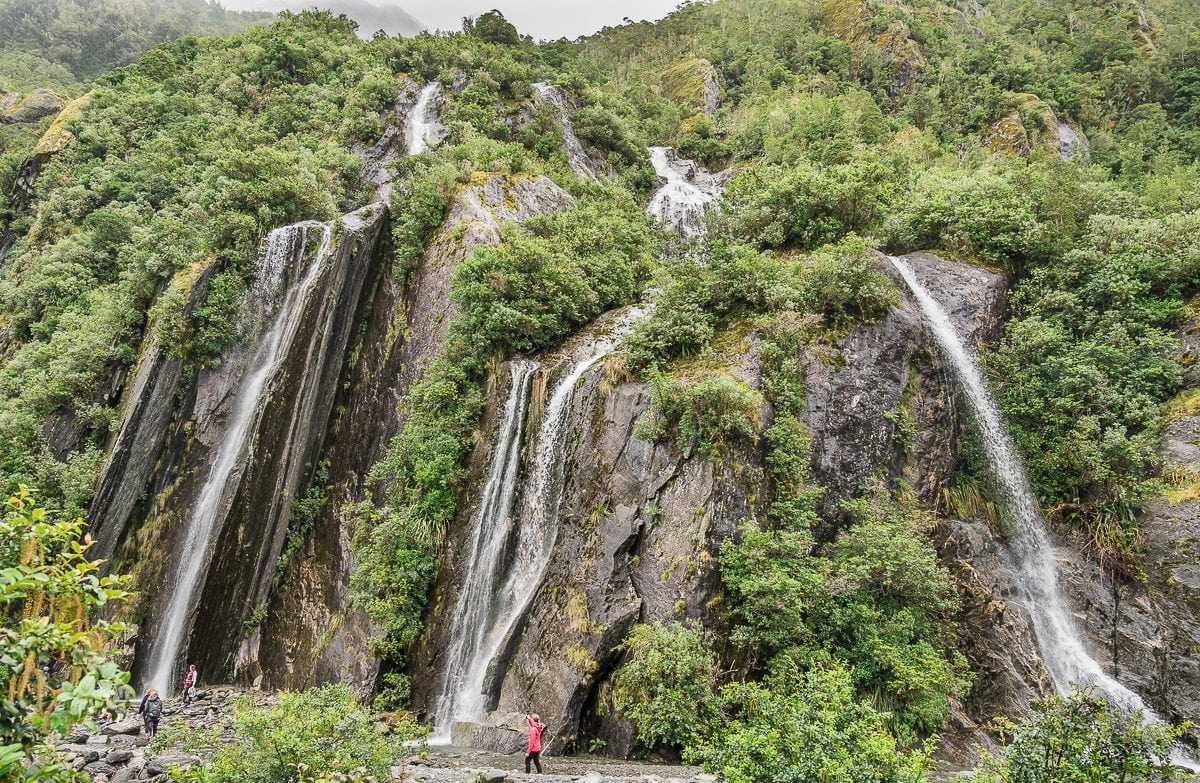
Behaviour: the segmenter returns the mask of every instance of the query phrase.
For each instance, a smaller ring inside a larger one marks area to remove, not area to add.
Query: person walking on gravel
[[[540,761],[540,755],[542,748],[541,736],[546,726],[540,720],[540,716],[536,714],[527,715],[527,721],[529,728],[528,747],[525,759],[525,773],[530,774],[531,763],[535,766],[538,774],[542,774],[542,767]]]
[[[147,735],[152,738],[156,735],[162,712],[163,702],[155,688],[149,688],[142,700],[137,714],[143,718]]]

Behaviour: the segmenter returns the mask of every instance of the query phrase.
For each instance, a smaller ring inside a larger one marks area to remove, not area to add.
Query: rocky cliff
[[[405,281],[386,275],[374,296],[350,373],[347,393],[331,432],[324,458],[329,466],[329,496],[304,547],[283,578],[282,588],[275,594],[264,625],[242,658],[239,675],[252,680],[262,675],[267,686],[295,688],[328,681],[345,681],[365,693],[373,689],[378,666],[368,650],[372,628],[364,615],[350,607],[347,581],[355,563],[349,546],[353,531],[353,505],[370,497],[365,478],[403,422],[397,406],[424,369],[440,352],[453,307],[449,300],[450,277],[455,267],[478,247],[499,243],[500,223],[573,207],[572,198],[547,178],[494,175],[465,187],[454,198],[443,227]]]
[[[329,234],[328,244],[301,239],[287,251],[282,287],[297,287],[302,271],[307,285],[297,296],[295,325],[278,339],[285,340],[248,433],[245,452],[219,494],[219,509],[199,600],[190,609],[195,627],[188,656],[208,672],[228,672],[240,639],[235,631],[265,602],[288,528],[292,498],[302,492],[315,467],[346,369],[347,349],[369,295],[379,277],[385,244],[386,209],[377,205],[355,212],[316,232]],[[184,558],[192,509],[199,492],[210,482],[218,447],[233,435],[227,430],[235,407],[246,404],[242,382],[254,372],[272,309],[248,296],[242,336],[215,367],[199,369],[185,378],[180,363],[152,332],[124,399],[121,426],[109,451],[90,516],[102,554],[112,554],[118,564],[133,562],[141,585],[170,583],[172,565]],[[161,628],[170,588],[143,592],[139,611],[145,627]],[[138,644],[142,653],[155,634],[142,634]],[[199,275],[197,287],[205,285],[206,274]]]

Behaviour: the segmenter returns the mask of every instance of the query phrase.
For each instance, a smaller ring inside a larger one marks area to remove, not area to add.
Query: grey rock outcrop
[[[9,123],[29,123],[36,122],[60,112],[66,104],[63,100],[51,91],[46,89],[37,89],[23,97],[18,94],[10,93],[0,97],[0,122]]]
[[[604,683],[620,660],[620,643],[634,623],[678,620],[716,627],[711,601],[719,594],[716,551],[744,522],[762,518],[762,450],[757,440],[728,444],[719,462],[640,438],[634,427],[651,402],[647,386],[595,368],[583,377],[575,397],[560,528],[548,568],[520,628],[489,676],[491,716],[484,724],[454,724],[454,741],[505,751],[518,749],[522,735],[508,728],[513,718],[536,706],[549,725],[545,739],[552,753],[580,748],[590,737],[606,740],[608,753],[623,756],[635,751],[629,725],[597,708]],[[864,480],[878,474],[908,478],[926,498],[936,498],[954,463],[953,435],[960,425],[954,385],[923,332],[916,306],[905,302],[878,323],[857,328],[830,350],[814,351],[808,358],[809,424],[813,431],[813,474],[829,487],[823,510],[828,533],[834,536],[840,524],[839,501],[858,495]],[[994,338],[1004,305],[1006,283],[1001,275],[919,254],[909,262],[949,304],[963,331],[978,340]],[[444,561],[427,633],[414,659],[417,670],[436,671],[454,619],[448,616],[458,586],[461,538],[456,536]],[[753,388],[761,383],[755,336],[748,334],[721,358],[721,364]],[[438,677],[416,685],[415,703],[433,710]],[[542,361],[553,376],[554,362],[571,355],[575,341],[587,339],[586,331]],[[903,414],[914,418],[915,443],[902,443],[896,423]],[[480,476],[487,461],[487,443],[473,457],[473,475]],[[459,529],[468,524],[472,509],[462,510]]]
[[[292,688],[333,681],[344,682],[365,693],[374,687],[378,664],[368,650],[374,630],[366,617],[351,607],[348,582],[355,565],[350,545],[355,529],[354,505],[368,498],[372,489],[364,479],[403,424],[397,405],[440,352],[453,311],[449,298],[451,272],[477,248],[499,243],[501,224],[574,207],[571,197],[547,178],[495,175],[463,188],[454,198],[442,228],[404,282],[386,274],[373,298],[339,417],[332,426],[324,457],[330,466],[329,495],[310,536],[273,599],[262,633],[256,661],[246,663],[241,676],[249,681],[261,672],[265,687]]]
[[[587,153],[575,133],[570,117],[577,109],[577,105],[573,99],[556,86],[536,82],[534,86],[535,102],[547,106],[553,114],[554,120],[563,134],[563,146],[569,165],[577,176],[586,179],[594,179],[600,170],[599,166]]]

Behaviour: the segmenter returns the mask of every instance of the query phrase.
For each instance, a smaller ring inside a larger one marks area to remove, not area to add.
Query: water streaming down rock
[[[408,154],[415,155],[423,153],[438,143],[437,98],[441,90],[437,81],[429,83],[423,87],[406,123],[406,137]]]
[[[487,718],[489,683],[497,685],[503,674],[502,654],[526,613],[543,577],[557,535],[570,428],[567,423],[580,380],[615,348],[620,338],[642,311],[633,307],[616,320],[611,331],[592,342],[572,362],[556,384],[540,420],[525,490],[518,493],[524,425],[523,419],[536,366],[522,360],[514,363],[510,390],[498,440],[486,478],[472,532],[472,559],[460,591],[434,722],[436,743],[450,743],[456,722],[480,723]],[[518,494],[522,495],[519,515],[513,519]]]
[[[504,575],[501,570],[503,554],[510,530],[520,468],[525,419],[532,377],[538,368],[536,362],[517,358],[510,365],[510,388],[498,434],[498,438],[480,496],[479,507],[473,522],[468,569],[456,603],[456,631],[446,652],[446,660],[436,714],[451,719],[458,699],[468,700],[472,692],[478,692],[483,686],[466,682],[468,655],[480,646],[484,632],[495,624],[493,598],[499,593]],[[438,729],[444,740],[448,741],[450,725],[440,723]]]
[[[650,147],[651,163],[656,172],[665,182],[655,193],[647,209],[649,214],[670,225],[685,238],[698,236],[704,232],[703,220],[706,213],[714,207],[721,190],[721,178],[705,170],[693,161],[677,157],[672,149],[667,147]]]
[[[1016,574],[1020,597],[1030,617],[1041,657],[1060,694],[1069,694],[1073,685],[1090,687],[1123,712],[1142,711],[1148,721],[1159,722],[1142,698],[1106,674],[1087,650],[1058,583],[1057,557],[1043,518],[1022,465],[1002,425],[1000,415],[969,348],[960,339],[948,314],[923,286],[903,257],[888,258],[905,282],[927,319],[934,338],[951,364],[971,407],[998,488],[1007,526],[1007,550]],[[1196,763],[1176,749],[1171,761],[1196,770]]]
[[[169,693],[181,653],[186,645],[197,600],[223,509],[231,500],[227,488],[234,485],[246,466],[247,445],[259,417],[280,357],[291,341],[306,295],[321,270],[331,239],[331,229],[321,223],[305,222],[273,230],[269,235],[247,303],[261,313],[271,313],[266,332],[260,337],[238,385],[234,405],[222,439],[202,487],[190,511],[168,589],[171,598],[158,621],[145,683]],[[288,260],[295,258],[310,259],[307,270],[290,270],[303,273],[302,279],[287,286]],[[311,231],[320,231],[320,246],[314,255],[304,252]]]
[[[538,99],[551,106],[555,114],[556,123],[563,132],[564,140],[564,147],[570,167],[578,176],[587,179],[594,179],[599,168],[586,152],[573,129],[568,110],[573,108],[567,96],[559,88],[540,82],[533,84]]]

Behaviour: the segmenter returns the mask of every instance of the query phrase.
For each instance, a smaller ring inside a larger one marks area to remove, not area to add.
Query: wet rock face
[[[1175,488],[1145,505],[1140,521],[1145,549],[1145,581],[1141,584],[1107,574],[1093,562],[1075,554],[1085,550],[1081,541],[1071,541],[1064,550],[1071,553],[1063,580],[1098,660],[1124,684],[1137,692],[1162,717],[1175,722],[1192,721],[1192,741],[1200,742],[1200,597],[1200,457],[1200,415],[1190,415],[1196,407],[1180,406],[1180,412],[1168,414],[1158,455],[1168,475],[1178,476]],[[1180,361],[1185,364],[1183,400],[1200,388],[1200,370],[1186,358],[1200,355],[1200,323],[1190,322],[1177,334],[1181,341]]]
[[[598,367],[583,377],[571,415],[572,446],[567,454],[561,525],[546,574],[510,646],[495,659],[486,692],[492,712],[484,724],[460,723],[453,726],[453,741],[512,752],[524,741],[512,724],[527,711],[538,710],[549,726],[545,739],[552,752],[585,748],[590,738],[604,739],[607,753],[624,757],[635,750],[629,724],[615,716],[599,716],[602,687],[621,660],[618,646],[634,623],[692,620],[711,628],[720,624],[709,606],[719,592],[718,549],[745,522],[763,518],[762,453],[759,442],[734,443],[718,462],[637,437],[635,423],[650,406],[650,391],[641,383],[609,380]],[[813,478],[829,486],[824,509],[828,535],[835,535],[841,523],[839,501],[859,494],[861,481],[878,474],[905,476],[928,498],[936,497],[953,464],[953,441],[962,417],[953,385],[924,331],[917,306],[907,300],[877,324],[857,328],[834,346],[816,347],[808,358],[809,423],[814,435]],[[918,275],[945,303],[962,330],[976,340],[995,336],[1004,302],[1005,280],[999,275],[922,254],[908,259]],[[440,682],[439,655],[450,638],[458,581],[462,578],[464,537],[474,509],[464,509],[438,584],[427,634],[413,659],[415,670],[433,674],[415,685],[417,707],[433,710]],[[735,374],[753,388],[762,381],[752,334],[728,356]],[[488,461],[488,443],[473,456],[474,475],[480,477]],[[897,421],[911,417],[912,443],[897,436]],[[497,399],[485,431],[494,426]]]
[[[489,684],[492,712],[486,724],[460,723],[453,726],[453,741],[503,752],[518,751],[525,739],[513,726],[527,711],[538,711],[549,726],[544,740],[550,753],[586,749],[580,721],[590,717],[598,688],[619,662],[619,646],[634,623],[695,621],[712,627],[718,621],[708,603],[717,594],[716,552],[742,522],[759,516],[761,453],[753,441],[731,445],[720,466],[698,454],[682,454],[672,445],[647,442],[636,435],[636,422],[650,406],[651,392],[644,384],[607,378],[605,368],[598,365],[582,377],[570,410],[560,525],[548,565],[527,611],[508,645],[493,662]],[[475,511],[465,508],[439,583],[429,630],[414,659],[418,670],[437,673],[418,685],[414,702],[428,710],[434,709],[441,680],[439,652],[447,646],[455,620],[452,614],[463,566],[466,532]],[[582,729],[589,737],[601,732],[611,754],[626,755],[634,750],[628,727],[619,723]],[[542,362],[551,379],[563,372],[558,368],[593,331],[606,328],[604,319]],[[749,337],[740,354],[746,358],[738,373],[757,386],[760,374]],[[484,445],[475,456],[476,475],[482,473],[490,446]]]
[[[379,273],[386,212],[382,207],[371,207],[341,218],[329,231],[332,238],[328,251],[318,257],[316,243],[302,245],[295,251],[311,261],[290,257],[287,269],[318,268],[297,305],[295,329],[286,340],[247,442],[248,455],[221,495],[210,561],[204,570],[188,656],[207,672],[229,672],[244,623],[265,600],[286,533],[292,498],[302,491],[315,463],[344,373],[346,352],[367,292]],[[151,340],[126,393],[121,428],[112,444],[93,507],[93,522],[102,549],[134,562],[141,585],[162,585],[185,553],[180,551],[191,511],[237,403],[239,385],[269,318],[247,312],[247,332],[215,369],[202,371],[193,379],[180,379],[180,364]],[[138,641],[138,661],[143,667],[169,597],[169,588],[144,593],[143,611],[150,619]]]
[[[955,440],[966,408],[958,403],[954,381],[931,340],[925,335],[921,312],[905,295],[900,305],[875,324],[858,326],[834,347],[818,346],[810,351],[807,362],[806,420],[814,436],[811,474],[815,482],[826,487],[818,505],[824,523],[817,535],[830,541],[846,522],[841,503],[860,494],[863,482],[881,472],[889,478],[905,477],[925,501],[936,501],[952,470]],[[997,333],[1005,302],[1005,278],[980,268],[949,262],[929,253],[905,256],[920,281],[947,310],[969,344],[992,339]],[[891,273],[891,266],[883,262],[880,268]]]
[[[404,426],[396,406],[440,352],[454,308],[449,301],[450,277],[454,269],[477,248],[499,243],[501,223],[574,207],[572,197],[547,178],[493,176],[463,189],[452,201],[445,223],[403,286],[393,274],[385,274],[374,292],[363,333],[337,419],[333,423],[322,457],[330,466],[327,500],[316,520],[311,535],[285,575],[280,589],[273,595],[263,629],[247,650],[238,676],[249,681],[261,676],[266,687],[299,688],[327,682],[343,682],[365,694],[373,689],[379,666],[368,650],[373,630],[367,617],[351,607],[348,584],[355,563],[350,546],[355,524],[347,506],[367,498],[366,474],[383,455],[390,440]],[[374,487],[380,497],[386,488]]]

